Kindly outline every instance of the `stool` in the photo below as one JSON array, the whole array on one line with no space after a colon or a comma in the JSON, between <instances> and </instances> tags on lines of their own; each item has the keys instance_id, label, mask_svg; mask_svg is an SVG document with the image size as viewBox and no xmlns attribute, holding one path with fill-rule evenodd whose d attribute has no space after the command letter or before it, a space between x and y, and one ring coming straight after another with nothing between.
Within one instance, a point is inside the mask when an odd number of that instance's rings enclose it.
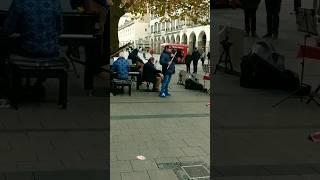
<instances>
[{"instance_id":1,"label":"stool","mask_svg":"<svg viewBox=\"0 0 320 180\"><path fill-rule=\"evenodd\" d=\"M9 66L8 71L9 69L9 81L10 85L9 86L10 90L9 97L11 104L15 109L18 109L18 104L20 96L20 90L19 88L20 84L18 84L22 78L55 78L59 79L59 105L61 105L63 109L67 109L67 89L68 91L67 84L67 72L66 70L68 67L67 61L63 58L58 57L52 58L31 58L14 55L7 60Z\"/></svg>"},{"instance_id":2,"label":"stool","mask_svg":"<svg viewBox=\"0 0 320 180\"><path fill-rule=\"evenodd\" d=\"M113 93L116 97L117 92L115 91L117 91L117 87L121 86L122 90L125 86L128 86L129 90L129 96L131 96L131 89L132 81L130 79L124 80L117 79L113 79L112 81L112 85Z\"/></svg>"}]
</instances>

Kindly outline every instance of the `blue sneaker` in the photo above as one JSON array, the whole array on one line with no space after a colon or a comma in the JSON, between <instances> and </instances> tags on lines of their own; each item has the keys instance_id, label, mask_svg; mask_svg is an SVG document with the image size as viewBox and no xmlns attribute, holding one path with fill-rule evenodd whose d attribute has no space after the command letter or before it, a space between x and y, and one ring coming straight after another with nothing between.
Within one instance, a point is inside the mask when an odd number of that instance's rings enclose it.
<instances>
[{"instance_id":1,"label":"blue sneaker","mask_svg":"<svg viewBox=\"0 0 320 180\"><path fill-rule=\"evenodd\" d=\"M171 96L171 94L169 93L165 93L166 96Z\"/></svg>"},{"instance_id":2,"label":"blue sneaker","mask_svg":"<svg viewBox=\"0 0 320 180\"><path fill-rule=\"evenodd\" d=\"M161 93L160 96L161 97L166 97L166 94L165 93Z\"/></svg>"}]
</instances>

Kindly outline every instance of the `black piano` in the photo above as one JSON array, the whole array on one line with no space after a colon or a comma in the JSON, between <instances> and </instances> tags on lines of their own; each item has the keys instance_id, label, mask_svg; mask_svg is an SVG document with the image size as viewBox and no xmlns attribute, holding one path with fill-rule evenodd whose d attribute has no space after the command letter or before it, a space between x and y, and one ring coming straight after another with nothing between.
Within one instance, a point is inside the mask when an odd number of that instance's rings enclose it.
<instances>
[{"instance_id":1,"label":"black piano","mask_svg":"<svg viewBox=\"0 0 320 180\"><path fill-rule=\"evenodd\" d=\"M98 31L96 27L97 17L92 14L77 13L69 12L65 12L63 18L64 28L63 34L60 35L60 44L63 46L77 46L94 47L98 47L101 42L102 38L96 35ZM93 83L94 73L92 68L99 63L91 62L97 60L97 51L93 50L89 53L94 57L88 59L86 55L86 62L82 62L85 66L84 85L86 89L90 89L93 87ZM2 30L4 22L7 16L7 11L0 11L0 34L4 35Z\"/></svg>"}]
</instances>

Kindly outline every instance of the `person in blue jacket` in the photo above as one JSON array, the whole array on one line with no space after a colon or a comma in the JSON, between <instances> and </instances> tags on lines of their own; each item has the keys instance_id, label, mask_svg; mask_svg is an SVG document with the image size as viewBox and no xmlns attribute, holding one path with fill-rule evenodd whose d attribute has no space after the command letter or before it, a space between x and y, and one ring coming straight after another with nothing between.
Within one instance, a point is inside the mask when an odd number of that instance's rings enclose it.
<instances>
[{"instance_id":1,"label":"person in blue jacket","mask_svg":"<svg viewBox=\"0 0 320 180\"><path fill-rule=\"evenodd\" d=\"M175 63L175 58L173 57L172 48L173 47L167 46L166 46L160 57L160 63L162 66L162 72L164 77L161 88L160 93L160 97L172 96L171 95L168 91L169 84L171 80L172 76L173 73L174 75Z\"/></svg>"}]
</instances>

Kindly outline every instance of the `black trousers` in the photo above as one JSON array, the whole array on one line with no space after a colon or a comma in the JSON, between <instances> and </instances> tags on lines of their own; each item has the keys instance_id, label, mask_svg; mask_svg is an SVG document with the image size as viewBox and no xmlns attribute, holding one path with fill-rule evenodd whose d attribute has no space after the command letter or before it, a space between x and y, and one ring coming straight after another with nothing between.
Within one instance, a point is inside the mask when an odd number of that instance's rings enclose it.
<instances>
[{"instance_id":1,"label":"black trousers","mask_svg":"<svg viewBox=\"0 0 320 180\"><path fill-rule=\"evenodd\" d=\"M198 61L193 60L193 72L196 73L197 73L197 71Z\"/></svg>"},{"instance_id":2,"label":"black trousers","mask_svg":"<svg viewBox=\"0 0 320 180\"><path fill-rule=\"evenodd\" d=\"M245 21L245 28L246 32L255 32L256 30L256 13L257 9L244 9Z\"/></svg>"},{"instance_id":3,"label":"black trousers","mask_svg":"<svg viewBox=\"0 0 320 180\"><path fill-rule=\"evenodd\" d=\"M298 8L301 8L301 0L294 0L294 11L297 12Z\"/></svg>"},{"instance_id":4,"label":"black trousers","mask_svg":"<svg viewBox=\"0 0 320 180\"><path fill-rule=\"evenodd\" d=\"M186 63L186 71L190 73L190 64Z\"/></svg>"},{"instance_id":5,"label":"black trousers","mask_svg":"<svg viewBox=\"0 0 320 180\"><path fill-rule=\"evenodd\" d=\"M267 33L269 34L273 34L277 35L278 34L279 24L279 15L281 7L281 0L265 0L266 9L267 13Z\"/></svg>"}]
</instances>

